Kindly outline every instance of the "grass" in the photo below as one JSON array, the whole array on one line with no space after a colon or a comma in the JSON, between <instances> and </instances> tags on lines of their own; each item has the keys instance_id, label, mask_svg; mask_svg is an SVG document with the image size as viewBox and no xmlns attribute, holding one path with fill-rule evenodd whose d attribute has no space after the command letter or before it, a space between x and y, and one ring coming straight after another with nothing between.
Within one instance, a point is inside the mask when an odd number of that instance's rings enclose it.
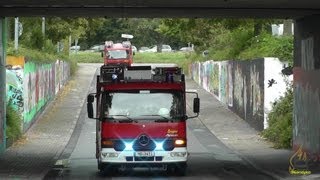
<instances>
[{"instance_id":1,"label":"grass","mask_svg":"<svg viewBox=\"0 0 320 180\"><path fill-rule=\"evenodd\" d=\"M6 130L6 134L8 138L14 140L18 139L21 135L21 127L22 119L18 112L8 103L6 107L6 123L7 127Z\"/></svg>"},{"instance_id":2,"label":"grass","mask_svg":"<svg viewBox=\"0 0 320 180\"><path fill-rule=\"evenodd\" d=\"M73 61L76 61L78 63L103 63L103 58L101 57L101 53L99 52L85 52L81 51L76 53L72 53L69 55L69 59Z\"/></svg>"},{"instance_id":3,"label":"grass","mask_svg":"<svg viewBox=\"0 0 320 180\"><path fill-rule=\"evenodd\" d=\"M274 147L277 148L291 148L292 146L291 142L292 140L292 129L293 107L293 90L290 88L288 88L286 94L277 101L275 103L273 106L272 110L269 114L268 117L269 127L262 132L262 135L270 141L274 143Z\"/></svg>"},{"instance_id":4,"label":"grass","mask_svg":"<svg viewBox=\"0 0 320 180\"><path fill-rule=\"evenodd\" d=\"M191 62L190 58L190 54L186 53L179 52L176 52L172 53L136 53L133 58L133 62L136 63L174 63L178 65L184 69L186 73L187 72L188 64L192 63ZM99 63L103 64L103 58L101 57L101 53L97 52L80 52L76 53L72 53L69 58L73 61L77 61L79 63Z\"/></svg>"}]
</instances>

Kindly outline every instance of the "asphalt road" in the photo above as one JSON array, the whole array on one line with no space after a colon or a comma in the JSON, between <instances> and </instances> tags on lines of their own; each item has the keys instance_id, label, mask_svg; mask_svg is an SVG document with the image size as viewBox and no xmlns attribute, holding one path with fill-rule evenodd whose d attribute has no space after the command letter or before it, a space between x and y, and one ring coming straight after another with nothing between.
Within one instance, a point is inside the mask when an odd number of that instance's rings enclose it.
<instances>
[{"instance_id":1,"label":"asphalt road","mask_svg":"<svg viewBox=\"0 0 320 180\"><path fill-rule=\"evenodd\" d=\"M97 163L95 157L95 120L87 118L86 109L86 104L84 104L75 130L62 156L53 169L46 175L45 179L204 179L202 180L208 179L212 180L219 179L242 179L246 180L251 179L273 179L273 178L257 170L221 142L198 118L190 119L187 122L187 132L189 156L186 176L181 177L169 175L160 170L155 170L141 169L130 171L121 172L111 177L109 176L102 176L97 169ZM95 82L93 82L89 90L94 93ZM188 98L188 104L191 104L191 98ZM190 109L188 105L188 110L190 114Z\"/></svg>"}]
</instances>

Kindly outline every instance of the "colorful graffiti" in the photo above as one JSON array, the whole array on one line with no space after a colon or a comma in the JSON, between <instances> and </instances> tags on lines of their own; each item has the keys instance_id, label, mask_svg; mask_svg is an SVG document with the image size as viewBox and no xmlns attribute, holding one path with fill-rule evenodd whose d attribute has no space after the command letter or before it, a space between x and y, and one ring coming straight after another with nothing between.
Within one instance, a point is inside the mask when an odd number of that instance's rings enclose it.
<instances>
[{"instance_id":1,"label":"colorful graffiti","mask_svg":"<svg viewBox=\"0 0 320 180\"><path fill-rule=\"evenodd\" d=\"M6 18L2 17L0 17L0 78L2 79L6 76L5 71L5 66L4 68L5 62L5 58L6 46L7 42L6 35L7 26L7 22ZM5 105L5 94L2 93L5 91L5 85L3 81L0 81L0 82L4 84L0 84L0 93L1 91L0 98L0 153L4 151L6 142L5 133L5 127L6 129L5 120L5 108L3 108Z\"/></svg>"},{"instance_id":2,"label":"colorful graffiti","mask_svg":"<svg viewBox=\"0 0 320 180\"><path fill-rule=\"evenodd\" d=\"M228 105L229 107L233 107L233 80L232 76L233 64L234 63L230 62L227 64L228 68L228 77L227 81L228 85L228 89L227 93L228 99Z\"/></svg>"},{"instance_id":3,"label":"colorful graffiti","mask_svg":"<svg viewBox=\"0 0 320 180\"><path fill-rule=\"evenodd\" d=\"M258 70L257 71L257 67L254 63L250 68L250 90L251 94L250 99L250 103L252 106L252 111L253 115L258 115L262 116L264 115L258 113L261 112L262 109L259 108L263 108L262 100L263 101L261 94L264 92L260 89L265 87L260 85L260 73L263 74L263 68Z\"/></svg>"},{"instance_id":4,"label":"colorful graffiti","mask_svg":"<svg viewBox=\"0 0 320 180\"><path fill-rule=\"evenodd\" d=\"M222 62L220 65L221 71L220 69L219 82L220 83L219 86L220 88L219 93L220 97L219 95L219 100L225 104L227 104L228 82L227 84L228 78L228 66L227 62Z\"/></svg>"},{"instance_id":5,"label":"colorful graffiti","mask_svg":"<svg viewBox=\"0 0 320 180\"><path fill-rule=\"evenodd\" d=\"M55 63L51 64L37 64L33 62L27 62L22 64L23 70L21 66L20 56L18 61L13 57L9 57L11 58L11 62L19 62L19 68L15 68L14 64L7 65L8 68L7 73L7 80L6 84L7 90L7 102L11 102L13 104L14 108L18 110L23 118L23 131L27 130L35 119L35 118L41 111L50 100L58 93L61 88L67 81L70 75L70 69L68 63L59 60Z\"/></svg>"},{"instance_id":6,"label":"colorful graffiti","mask_svg":"<svg viewBox=\"0 0 320 180\"><path fill-rule=\"evenodd\" d=\"M6 102L11 104L15 110L17 110L22 116L24 103L23 98L23 83L22 81L23 77L22 73L23 69L19 68L17 69L6 69L6 92L7 97L6 98Z\"/></svg>"},{"instance_id":7,"label":"colorful graffiti","mask_svg":"<svg viewBox=\"0 0 320 180\"><path fill-rule=\"evenodd\" d=\"M264 114L264 58L252 61L226 61L220 62L208 61L201 63L199 69L196 68L199 63L193 64L191 70L192 72L196 71L198 73L190 73L194 76L193 79L197 79L194 74L200 74L200 79L198 83L206 90L214 94L219 100L251 125L258 130L263 130Z\"/></svg>"},{"instance_id":8,"label":"colorful graffiti","mask_svg":"<svg viewBox=\"0 0 320 180\"><path fill-rule=\"evenodd\" d=\"M69 77L69 72L68 64L62 61L58 61L53 64L49 64L39 65L32 62L26 62L24 70L24 89L25 87L24 96L25 105L24 108L24 129L27 129L30 125L34 118L43 108L51 98L55 96L66 82Z\"/></svg>"},{"instance_id":9,"label":"colorful graffiti","mask_svg":"<svg viewBox=\"0 0 320 180\"><path fill-rule=\"evenodd\" d=\"M319 119L320 109L320 83L318 79L320 76L320 70L306 71L301 68L296 67L294 70L294 115L293 122L294 126L293 135L294 144L297 146L302 146L309 155L311 157L319 157L315 160L319 163L320 159L320 123Z\"/></svg>"}]
</instances>

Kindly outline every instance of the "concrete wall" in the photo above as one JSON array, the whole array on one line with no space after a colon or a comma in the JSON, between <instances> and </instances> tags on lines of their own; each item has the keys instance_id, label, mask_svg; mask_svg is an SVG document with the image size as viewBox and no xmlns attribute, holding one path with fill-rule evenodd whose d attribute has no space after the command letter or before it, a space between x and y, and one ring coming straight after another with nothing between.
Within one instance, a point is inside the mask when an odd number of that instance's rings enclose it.
<instances>
[{"instance_id":1,"label":"concrete wall","mask_svg":"<svg viewBox=\"0 0 320 180\"><path fill-rule=\"evenodd\" d=\"M276 99L283 95L286 89L285 78L281 73L284 64L276 58L264 58L262 59L258 59L251 61L221 61L217 62L213 61L207 61L201 63L197 62L191 65L190 72L193 79L205 89L216 97L220 101L256 129L260 131L268 127L267 118L267 114L271 111L272 104ZM269 88L269 81L272 80L276 81Z\"/></svg>"},{"instance_id":2,"label":"concrete wall","mask_svg":"<svg viewBox=\"0 0 320 180\"><path fill-rule=\"evenodd\" d=\"M21 62L17 60L20 57L8 57L14 60L10 64L13 68L11 69L7 69L7 101L12 101L14 108L20 112L23 119L23 131L26 131L35 120L38 114L39 115L50 100L60 91L63 86L67 81L70 75L70 69L68 64L62 61L57 60L55 63L49 64L36 64L32 62L24 62L21 68ZM15 65L14 62L19 62ZM8 60L7 64L9 64Z\"/></svg>"},{"instance_id":3,"label":"concrete wall","mask_svg":"<svg viewBox=\"0 0 320 180\"><path fill-rule=\"evenodd\" d=\"M294 120L293 139L294 149L296 150L300 148L308 155L308 159L319 164L320 160L320 78L320 27L319 22L320 16L311 16L296 20L295 35L295 45L294 68Z\"/></svg>"},{"instance_id":4,"label":"concrete wall","mask_svg":"<svg viewBox=\"0 0 320 180\"><path fill-rule=\"evenodd\" d=\"M6 112L5 105L5 96L6 96L4 92L5 92L5 67L5 53L6 33L6 23L6 19L1 17L0 18L0 93L1 91L0 96L0 153L4 151L6 142L5 135L6 124L5 121Z\"/></svg>"},{"instance_id":5,"label":"concrete wall","mask_svg":"<svg viewBox=\"0 0 320 180\"><path fill-rule=\"evenodd\" d=\"M293 76L283 76L281 71L282 71L284 64L287 68L288 64L287 63L281 62L276 58L263 58L265 59L264 66L264 128L268 127L268 122L267 116L272 109L272 106L275 101L281 96L285 93L285 91L289 84L292 84L293 78ZM274 80L274 83L271 85L268 84Z\"/></svg>"}]
</instances>

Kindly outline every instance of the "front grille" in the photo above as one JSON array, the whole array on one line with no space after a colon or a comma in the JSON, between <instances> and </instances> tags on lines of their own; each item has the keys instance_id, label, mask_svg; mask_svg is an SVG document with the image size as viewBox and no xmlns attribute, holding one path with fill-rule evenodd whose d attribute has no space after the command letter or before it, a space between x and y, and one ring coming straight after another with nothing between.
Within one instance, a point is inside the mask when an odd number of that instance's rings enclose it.
<instances>
[{"instance_id":1,"label":"front grille","mask_svg":"<svg viewBox=\"0 0 320 180\"><path fill-rule=\"evenodd\" d=\"M161 140L159 139L154 139L156 140L150 139L149 141L146 145L142 145L139 141L139 139L135 139L137 140L134 140L132 147L134 151L154 151L156 148L156 142L161 142ZM175 148L174 141L173 139L168 139L163 142L163 147L162 145L163 150L167 151L171 151ZM114 149L117 151L123 151L126 147L124 146L126 146L123 140L114 140L113 143ZM133 140L127 140L129 142Z\"/></svg>"},{"instance_id":2,"label":"front grille","mask_svg":"<svg viewBox=\"0 0 320 180\"><path fill-rule=\"evenodd\" d=\"M156 156L155 159L155 161L162 161L163 157L161 156Z\"/></svg>"},{"instance_id":3,"label":"front grille","mask_svg":"<svg viewBox=\"0 0 320 180\"><path fill-rule=\"evenodd\" d=\"M144 146L140 144L138 140L135 140L134 144L133 142L133 149L136 151L153 151L156 147L156 145L154 141L152 140L148 141L150 142Z\"/></svg>"},{"instance_id":4,"label":"front grille","mask_svg":"<svg viewBox=\"0 0 320 180\"><path fill-rule=\"evenodd\" d=\"M126 161L133 161L133 156L127 156L126 159Z\"/></svg>"}]
</instances>

